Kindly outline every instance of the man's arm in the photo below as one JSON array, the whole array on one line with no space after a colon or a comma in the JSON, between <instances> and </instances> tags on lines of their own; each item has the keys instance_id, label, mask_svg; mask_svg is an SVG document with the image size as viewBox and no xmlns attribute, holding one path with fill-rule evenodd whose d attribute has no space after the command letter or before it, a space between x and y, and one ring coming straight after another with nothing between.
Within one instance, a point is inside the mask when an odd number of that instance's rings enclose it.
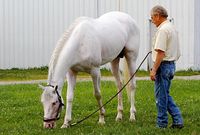
<instances>
[{"instance_id":1,"label":"man's arm","mask_svg":"<svg viewBox=\"0 0 200 135\"><path fill-rule=\"evenodd\" d=\"M162 61L165 56L165 52L161 50L156 50L157 52L156 59L151 71L150 72L150 77L152 81L155 81L156 77L155 79L157 69L158 69Z\"/></svg>"}]
</instances>

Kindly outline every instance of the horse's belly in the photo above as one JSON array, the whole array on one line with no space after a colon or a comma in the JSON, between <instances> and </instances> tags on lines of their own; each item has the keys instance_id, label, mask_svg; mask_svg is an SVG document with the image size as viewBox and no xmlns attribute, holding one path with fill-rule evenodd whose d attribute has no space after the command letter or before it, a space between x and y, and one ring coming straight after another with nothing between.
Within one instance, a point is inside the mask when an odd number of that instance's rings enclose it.
<instances>
[{"instance_id":1,"label":"horse's belly","mask_svg":"<svg viewBox=\"0 0 200 135\"><path fill-rule=\"evenodd\" d=\"M126 43L125 42L124 40L120 39L116 39L114 40L113 38L112 45L110 42L106 44L105 42L102 46L101 54L102 60L102 65L109 62L113 61L114 59L118 57L118 56L124 48Z\"/></svg>"},{"instance_id":2,"label":"horse's belly","mask_svg":"<svg viewBox=\"0 0 200 135\"><path fill-rule=\"evenodd\" d=\"M78 63L71 68L73 71L80 72L88 72L89 73L90 72L92 68L96 67L100 67L101 65L101 63L96 63L96 61L83 61L80 63Z\"/></svg>"}]
</instances>

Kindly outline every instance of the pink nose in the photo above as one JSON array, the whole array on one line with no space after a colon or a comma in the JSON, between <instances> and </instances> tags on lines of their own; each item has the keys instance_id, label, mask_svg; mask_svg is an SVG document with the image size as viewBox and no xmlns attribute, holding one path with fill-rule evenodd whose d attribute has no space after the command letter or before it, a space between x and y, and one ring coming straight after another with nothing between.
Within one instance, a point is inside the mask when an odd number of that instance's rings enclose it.
<instances>
[{"instance_id":1,"label":"pink nose","mask_svg":"<svg viewBox=\"0 0 200 135\"><path fill-rule=\"evenodd\" d=\"M55 128L55 124L56 126L55 121L50 121L52 122L44 122L43 125L44 123L44 128Z\"/></svg>"}]
</instances>

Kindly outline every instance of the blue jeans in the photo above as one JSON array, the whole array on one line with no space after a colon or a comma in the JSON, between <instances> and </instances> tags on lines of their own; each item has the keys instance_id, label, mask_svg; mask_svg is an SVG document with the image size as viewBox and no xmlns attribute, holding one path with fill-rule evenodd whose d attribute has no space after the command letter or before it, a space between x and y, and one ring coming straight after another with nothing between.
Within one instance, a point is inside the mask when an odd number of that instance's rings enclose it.
<instances>
[{"instance_id":1,"label":"blue jeans","mask_svg":"<svg viewBox=\"0 0 200 135\"><path fill-rule=\"evenodd\" d=\"M162 62L156 74L155 86L155 90L156 104L158 112L157 119L157 126L160 127L167 127L168 123L168 111L171 116L173 121L173 124L183 124L183 121L180 110L179 109L174 102L171 96L170 97L170 92L171 80L173 79L175 71L175 63L173 62Z\"/></svg>"}]
</instances>

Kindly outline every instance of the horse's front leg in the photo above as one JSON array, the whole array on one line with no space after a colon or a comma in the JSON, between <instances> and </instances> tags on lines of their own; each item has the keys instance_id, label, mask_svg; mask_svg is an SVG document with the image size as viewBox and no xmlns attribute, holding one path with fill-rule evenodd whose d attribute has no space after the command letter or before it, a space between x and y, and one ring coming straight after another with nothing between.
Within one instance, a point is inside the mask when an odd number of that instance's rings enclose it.
<instances>
[{"instance_id":1,"label":"horse's front leg","mask_svg":"<svg viewBox=\"0 0 200 135\"><path fill-rule=\"evenodd\" d=\"M100 75L100 70L99 68L95 68L91 70L91 74L93 82L94 88L94 95L97 100L99 108L100 107L103 105L102 102L100 90L100 79L101 73ZM100 110L99 121L100 124L104 124L105 122L104 118L105 112L105 110L103 106Z\"/></svg>"},{"instance_id":2,"label":"horse's front leg","mask_svg":"<svg viewBox=\"0 0 200 135\"><path fill-rule=\"evenodd\" d=\"M78 75L74 72L70 70L69 70L67 74L67 82L68 84L67 88L66 103L66 111L65 116L64 123L61 128L68 128L70 125L71 120L72 120L71 116L72 110L72 104L74 96L74 89L76 82L76 75Z\"/></svg>"}]
</instances>

